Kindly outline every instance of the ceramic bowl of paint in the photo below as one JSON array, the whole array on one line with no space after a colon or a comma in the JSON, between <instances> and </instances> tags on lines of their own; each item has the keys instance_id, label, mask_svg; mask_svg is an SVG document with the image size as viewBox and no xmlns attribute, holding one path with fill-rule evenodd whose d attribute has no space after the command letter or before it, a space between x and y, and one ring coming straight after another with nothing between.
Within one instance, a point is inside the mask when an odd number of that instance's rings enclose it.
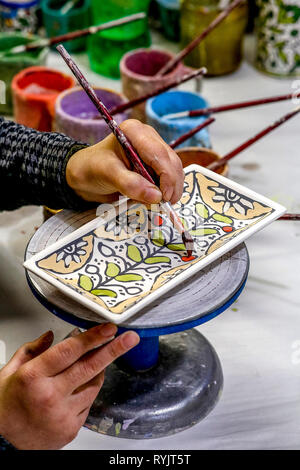
<instances>
[{"instance_id":1,"label":"ceramic bowl of paint","mask_svg":"<svg viewBox=\"0 0 300 470\"><path fill-rule=\"evenodd\" d=\"M34 36L30 36L30 39L26 36L20 33L0 33L0 78L5 87L5 100L1 100L0 101L0 115L4 114L9 115L13 115L13 104L12 99L11 84L13 77L26 67L33 66L44 65L49 51L49 48L41 48L34 51L18 54L11 54L4 51L8 51L13 47L26 44L30 42L38 40L38 37Z\"/></svg>"},{"instance_id":2,"label":"ceramic bowl of paint","mask_svg":"<svg viewBox=\"0 0 300 470\"><path fill-rule=\"evenodd\" d=\"M130 52L124 55L120 63L120 67L123 93L130 100L134 99L157 90L173 81L178 77L180 77L186 73L186 68L180 63L170 72L162 77L155 76L157 73L174 55L169 52L155 49L139 49ZM132 109L131 116L140 120L146 123L145 106L145 102Z\"/></svg>"},{"instance_id":3,"label":"ceramic bowl of paint","mask_svg":"<svg viewBox=\"0 0 300 470\"><path fill-rule=\"evenodd\" d=\"M14 107L14 119L20 124L42 131L51 131L53 126L54 110L55 102L58 96L63 90L74 87L76 81L71 77L61 72L47 67L29 67L17 74L13 79L12 84L12 88Z\"/></svg>"},{"instance_id":4,"label":"ceramic bowl of paint","mask_svg":"<svg viewBox=\"0 0 300 470\"><path fill-rule=\"evenodd\" d=\"M91 0L79 0L69 11L64 14L62 8L66 4L66 0L43 0L41 3L41 7L43 18L43 22L45 26L48 37L53 37L89 27L91 24ZM87 44L87 37L82 37L63 43L69 52L79 51L85 49Z\"/></svg>"},{"instance_id":5,"label":"ceramic bowl of paint","mask_svg":"<svg viewBox=\"0 0 300 470\"><path fill-rule=\"evenodd\" d=\"M67 135L75 139L92 145L100 141L110 134L111 130L99 114L96 108L81 87L76 87L61 93L57 100L55 108L55 116L54 129ZM111 90L98 87L94 87L96 94L104 103L108 109L112 109L113 107L127 102L126 97ZM125 112L114 115L115 121L119 124L129 117L129 112Z\"/></svg>"},{"instance_id":6,"label":"ceramic bowl of paint","mask_svg":"<svg viewBox=\"0 0 300 470\"><path fill-rule=\"evenodd\" d=\"M210 164L219 160L222 158L219 154L210 149L198 147L184 147L186 148L174 149L180 158L182 162L184 168L192 164L197 164L201 166L206 167ZM227 176L228 172L228 164L224 164L224 165L215 170L215 172L224 176Z\"/></svg>"},{"instance_id":7,"label":"ceramic bowl of paint","mask_svg":"<svg viewBox=\"0 0 300 470\"><path fill-rule=\"evenodd\" d=\"M208 105L207 101L200 95L196 93L185 91L169 91L147 101L146 108L146 115L147 123L154 127L161 136L166 142L170 142L196 127L206 120L207 116L194 117L192 118L188 117L173 119L169 119L164 116L170 114L190 110L206 108ZM188 146L193 146L211 148L211 143L208 128L205 128L187 140L182 144L177 147L180 148Z\"/></svg>"}]
</instances>

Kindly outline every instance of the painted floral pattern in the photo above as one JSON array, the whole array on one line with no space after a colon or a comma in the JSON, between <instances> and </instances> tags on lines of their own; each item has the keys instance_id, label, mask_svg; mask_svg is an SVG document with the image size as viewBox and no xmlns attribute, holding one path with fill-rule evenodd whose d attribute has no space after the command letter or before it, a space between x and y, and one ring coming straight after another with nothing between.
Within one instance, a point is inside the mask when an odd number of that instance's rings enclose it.
<instances>
[{"instance_id":1,"label":"painted floral pattern","mask_svg":"<svg viewBox=\"0 0 300 470\"><path fill-rule=\"evenodd\" d=\"M132 201L126 207L120 206L116 215L88 233L37 262L37 266L45 270L65 285L114 313L121 314L148 295L175 278L208 255L272 212L272 208L239 193L213 179L193 170L186 174L183 197L175 207L182 221L193 237L195 245L193 256L188 257L180 236L174 228L168 218L157 210L149 212L145 206ZM90 250L89 257L84 251Z\"/></svg>"},{"instance_id":2,"label":"painted floral pattern","mask_svg":"<svg viewBox=\"0 0 300 470\"><path fill-rule=\"evenodd\" d=\"M257 23L257 66L267 72L278 75L300 75L300 7L299 0L258 0L259 12Z\"/></svg>"}]
</instances>

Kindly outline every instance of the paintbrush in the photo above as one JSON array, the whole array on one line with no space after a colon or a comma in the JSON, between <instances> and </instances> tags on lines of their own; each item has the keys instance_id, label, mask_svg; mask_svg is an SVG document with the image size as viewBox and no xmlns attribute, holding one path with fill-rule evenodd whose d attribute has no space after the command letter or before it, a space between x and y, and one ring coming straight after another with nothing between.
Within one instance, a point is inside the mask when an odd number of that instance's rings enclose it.
<instances>
[{"instance_id":1,"label":"paintbrush","mask_svg":"<svg viewBox=\"0 0 300 470\"><path fill-rule=\"evenodd\" d=\"M265 98L258 99L230 104L204 108L195 110L189 110L176 113L167 114L167 115L162 116L166 119L173 119L191 117L196 117L208 115L227 111L240 109L255 106L272 103L288 100L294 98L296 99L300 97L300 92L299 94L289 93L290 94L281 95Z\"/></svg>"},{"instance_id":2,"label":"paintbrush","mask_svg":"<svg viewBox=\"0 0 300 470\"><path fill-rule=\"evenodd\" d=\"M69 0L62 8L61 6L60 13L62 15L66 15L72 8L76 6L77 2L78 4L80 0Z\"/></svg>"},{"instance_id":3,"label":"paintbrush","mask_svg":"<svg viewBox=\"0 0 300 470\"><path fill-rule=\"evenodd\" d=\"M209 125L215 121L215 118L209 118L203 122L199 125L182 135L178 138L173 140L169 143L169 146L173 149L174 149L182 143Z\"/></svg>"},{"instance_id":4,"label":"paintbrush","mask_svg":"<svg viewBox=\"0 0 300 470\"><path fill-rule=\"evenodd\" d=\"M188 81L201 75L205 75L208 70L204 67L193 71L182 76L177 78L168 84L161 87L156 90L135 99L126 103L124 103L113 108L110 111L111 114L114 115L136 106L149 99L160 94L169 90L170 89Z\"/></svg>"},{"instance_id":5,"label":"paintbrush","mask_svg":"<svg viewBox=\"0 0 300 470\"><path fill-rule=\"evenodd\" d=\"M211 170L215 170L237 155L257 141L289 120L300 112L300 105L292 111L288 113L260 132L250 139L249 139L235 149L230 152L218 161L214 162L206 167Z\"/></svg>"},{"instance_id":6,"label":"paintbrush","mask_svg":"<svg viewBox=\"0 0 300 470\"><path fill-rule=\"evenodd\" d=\"M276 219L279 220L284 220L295 221L299 221L300 219L300 214L298 213L287 213Z\"/></svg>"},{"instance_id":7,"label":"paintbrush","mask_svg":"<svg viewBox=\"0 0 300 470\"><path fill-rule=\"evenodd\" d=\"M197 47L202 40L212 31L230 14L232 10L239 6L239 5L246 0L235 0L230 4L220 13L209 25L203 32L192 41L180 52L173 58L169 61L157 72L156 76L162 76L169 72L185 57L196 47Z\"/></svg>"},{"instance_id":8,"label":"paintbrush","mask_svg":"<svg viewBox=\"0 0 300 470\"><path fill-rule=\"evenodd\" d=\"M82 37L123 25L129 23L139 20L144 19L147 15L143 12L135 14L105 23L98 25L92 26L85 29L73 31L62 35L51 38L46 38L31 42L27 44L16 46L10 49L5 51L1 51L0 56L8 54L15 54L27 52L40 48L45 47L50 47L56 44L73 40L77 38Z\"/></svg>"},{"instance_id":9,"label":"paintbrush","mask_svg":"<svg viewBox=\"0 0 300 470\"><path fill-rule=\"evenodd\" d=\"M123 132L117 124L103 103L97 96L95 92L82 73L71 57L63 46L59 45L57 49L66 63L101 115L115 136L122 147L127 157L137 172L154 185L159 185L157 178L150 175L145 165L142 161L137 152ZM183 242L187 250L188 256L191 256L194 248L194 243L192 238L188 231L187 232L182 222L170 203L169 202L162 201L160 205L164 211L170 218L175 228L178 230L182 237Z\"/></svg>"}]
</instances>

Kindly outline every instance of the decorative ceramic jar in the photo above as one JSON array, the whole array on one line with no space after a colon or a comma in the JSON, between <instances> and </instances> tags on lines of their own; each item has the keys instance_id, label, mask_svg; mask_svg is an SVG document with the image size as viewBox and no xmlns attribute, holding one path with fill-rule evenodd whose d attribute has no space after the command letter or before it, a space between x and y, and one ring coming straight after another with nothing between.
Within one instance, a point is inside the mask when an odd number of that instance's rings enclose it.
<instances>
[{"instance_id":1,"label":"decorative ceramic jar","mask_svg":"<svg viewBox=\"0 0 300 470\"><path fill-rule=\"evenodd\" d=\"M300 75L300 0L257 0L259 11L256 28L257 40L257 47L256 64L259 69L270 74L280 76L296 76Z\"/></svg>"}]
</instances>

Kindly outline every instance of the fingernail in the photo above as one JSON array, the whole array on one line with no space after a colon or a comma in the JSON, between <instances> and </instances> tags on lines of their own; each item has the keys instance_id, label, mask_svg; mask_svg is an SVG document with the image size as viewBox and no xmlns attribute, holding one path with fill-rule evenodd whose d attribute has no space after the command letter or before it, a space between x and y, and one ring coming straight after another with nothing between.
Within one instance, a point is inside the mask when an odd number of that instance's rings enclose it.
<instances>
[{"instance_id":1,"label":"fingernail","mask_svg":"<svg viewBox=\"0 0 300 470\"><path fill-rule=\"evenodd\" d=\"M124 334L123 337L122 341L125 347L129 349L132 348L138 344L140 340L139 336L134 332L128 332Z\"/></svg>"},{"instance_id":2,"label":"fingernail","mask_svg":"<svg viewBox=\"0 0 300 470\"><path fill-rule=\"evenodd\" d=\"M150 203L159 203L162 199L162 194L158 189L150 187L151 188L146 188L144 192L144 198L145 202Z\"/></svg>"},{"instance_id":3,"label":"fingernail","mask_svg":"<svg viewBox=\"0 0 300 470\"><path fill-rule=\"evenodd\" d=\"M101 334L106 337L111 337L115 335L117 331L117 327L114 324L108 323L104 325L103 325L101 329Z\"/></svg>"}]
</instances>

